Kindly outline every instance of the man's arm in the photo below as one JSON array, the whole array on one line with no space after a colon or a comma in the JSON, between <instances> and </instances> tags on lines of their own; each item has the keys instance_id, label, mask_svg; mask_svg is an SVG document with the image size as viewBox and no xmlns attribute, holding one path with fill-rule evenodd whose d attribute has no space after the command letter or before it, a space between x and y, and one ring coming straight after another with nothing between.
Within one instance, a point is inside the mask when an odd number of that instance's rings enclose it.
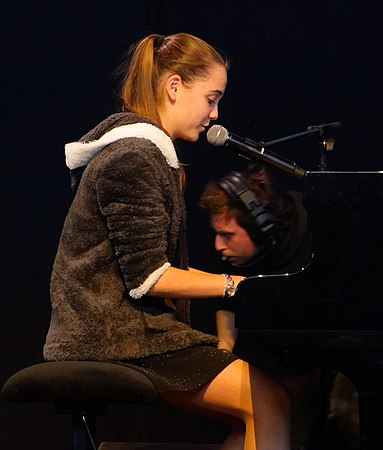
<instances>
[{"instance_id":1,"label":"man's arm","mask_svg":"<svg viewBox=\"0 0 383 450\"><path fill-rule=\"evenodd\" d=\"M237 338L238 332L238 328L235 328L235 316L234 312L226 310L218 310L216 313L216 320L217 334L219 341L218 348L226 350L232 352Z\"/></svg>"}]
</instances>

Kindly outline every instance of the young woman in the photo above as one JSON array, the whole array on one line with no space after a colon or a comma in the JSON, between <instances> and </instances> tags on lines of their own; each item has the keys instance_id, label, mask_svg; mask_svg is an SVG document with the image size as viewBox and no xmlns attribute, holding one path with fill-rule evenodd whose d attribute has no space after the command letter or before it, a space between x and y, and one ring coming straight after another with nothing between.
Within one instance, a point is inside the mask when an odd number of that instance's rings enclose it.
<instances>
[{"instance_id":1,"label":"young woman","mask_svg":"<svg viewBox=\"0 0 383 450\"><path fill-rule=\"evenodd\" d=\"M80 140L66 145L66 163L70 170L76 194L66 219L54 264L51 282L52 317L44 349L45 360L103 360L130 365L144 372L151 378L159 394L166 400L178 406L214 415L231 424L233 430L223 445L223 449L285 450L289 448L289 397L281 386L230 353L217 348L217 338L191 328L188 321L188 300L222 296L231 297L242 277L207 273L188 268L185 238L185 215L182 189L183 175L173 143L176 138L194 142L218 115L218 104L225 91L227 66L225 59L212 47L197 37L181 33L167 37L151 35L143 39L132 48L125 66L121 93L123 112L112 115L98 125Z\"/></svg>"}]
</instances>

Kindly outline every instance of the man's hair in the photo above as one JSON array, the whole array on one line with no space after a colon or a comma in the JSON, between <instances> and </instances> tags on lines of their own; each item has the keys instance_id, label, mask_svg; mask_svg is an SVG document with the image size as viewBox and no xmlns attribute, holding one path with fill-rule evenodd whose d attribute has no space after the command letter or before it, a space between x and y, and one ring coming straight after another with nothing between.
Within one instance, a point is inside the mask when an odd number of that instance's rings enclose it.
<instances>
[{"instance_id":1,"label":"man's hair","mask_svg":"<svg viewBox=\"0 0 383 450\"><path fill-rule=\"evenodd\" d=\"M247 230L251 228L252 217L240 199L235 196L229 194L220 186L219 181L210 181L205 187L199 202L199 206L211 214L224 213L229 217L237 220L238 224ZM274 193L271 181L267 172L263 166L256 165L251 167L246 171L241 173L246 180L249 186L263 207L271 210L274 199Z\"/></svg>"}]
</instances>

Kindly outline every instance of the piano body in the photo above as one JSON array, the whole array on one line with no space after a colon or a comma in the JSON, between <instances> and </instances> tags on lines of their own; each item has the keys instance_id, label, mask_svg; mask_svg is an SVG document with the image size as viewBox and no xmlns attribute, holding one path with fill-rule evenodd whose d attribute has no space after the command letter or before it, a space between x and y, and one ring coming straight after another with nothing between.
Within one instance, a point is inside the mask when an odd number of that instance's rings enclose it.
<instances>
[{"instance_id":1,"label":"piano body","mask_svg":"<svg viewBox=\"0 0 383 450\"><path fill-rule=\"evenodd\" d=\"M297 267L293 273L272 275L265 274L247 278L239 285L236 302L236 323L241 344L256 356L257 350L281 350L286 356L306 360L324 368L333 369L343 373L353 382L358 392L361 439L361 449L375 450L382 449L383 407L383 268L382 260L383 242L383 172L354 172L308 171L304 178L304 204L308 214L309 226L313 235L313 257L305 267Z\"/></svg>"}]
</instances>

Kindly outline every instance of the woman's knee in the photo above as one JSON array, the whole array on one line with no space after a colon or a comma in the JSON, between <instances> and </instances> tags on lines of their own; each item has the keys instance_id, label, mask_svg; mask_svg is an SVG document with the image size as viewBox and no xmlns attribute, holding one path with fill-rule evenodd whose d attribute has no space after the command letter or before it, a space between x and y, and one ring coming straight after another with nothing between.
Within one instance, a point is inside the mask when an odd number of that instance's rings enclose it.
<instances>
[{"instance_id":1,"label":"woman's knee","mask_svg":"<svg viewBox=\"0 0 383 450\"><path fill-rule=\"evenodd\" d=\"M277 398L278 403L280 404L281 409L283 409L290 413L292 399L290 391L286 388L286 386L281 383L277 381L275 381L275 390Z\"/></svg>"}]
</instances>

